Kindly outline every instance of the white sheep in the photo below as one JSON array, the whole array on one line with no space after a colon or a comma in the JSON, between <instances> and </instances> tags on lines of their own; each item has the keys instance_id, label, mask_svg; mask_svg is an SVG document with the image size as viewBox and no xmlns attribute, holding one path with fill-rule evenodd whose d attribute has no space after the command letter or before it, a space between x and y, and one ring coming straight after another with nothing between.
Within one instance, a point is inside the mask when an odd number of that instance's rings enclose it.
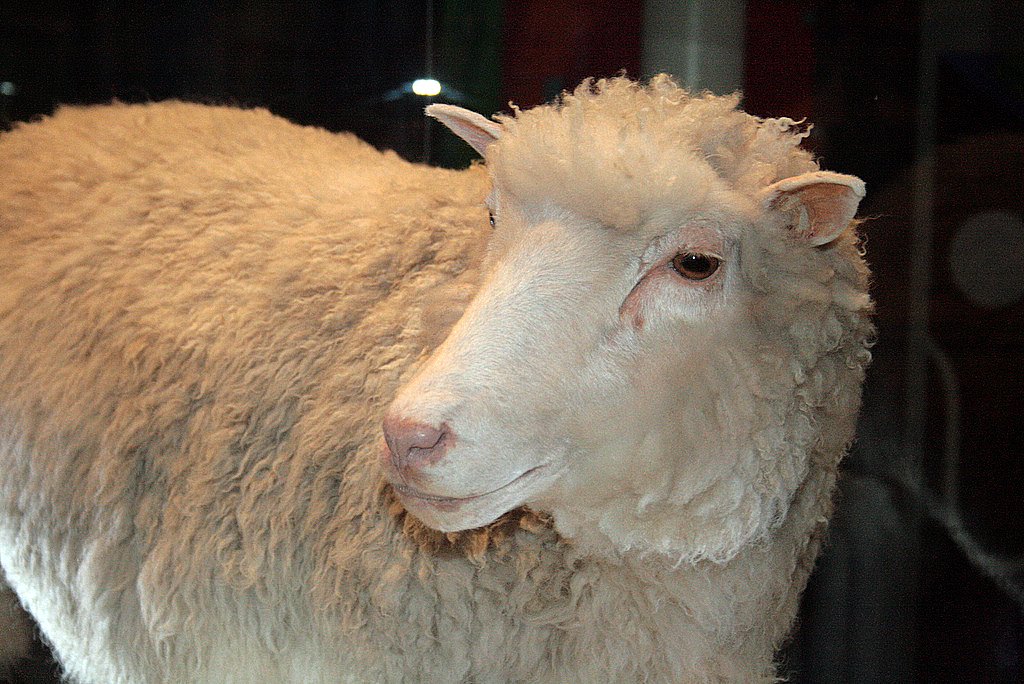
<instances>
[{"instance_id":1,"label":"white sheep","mask_svg":"<svg viewBox=\"0 0 1024 684\"><path fill-rule=\"evenodd\" d=\"M760 120L737 110L737 97L692 96L662 75L643 85L621 78L585 83L557 103L490 120L448 105L427 109L486 157L486 165L455 172L410 164L348 136L295 126L264 112L178 103L69 108L0 137L0 566L74 682L681 682L773 680L773 652L789 629L827 521L838 462L851 438L872 331L867 278L852 220L864 186L857 178L821 171L799 144L806 133L789 119Z\"/></svg>"}]
</instances>

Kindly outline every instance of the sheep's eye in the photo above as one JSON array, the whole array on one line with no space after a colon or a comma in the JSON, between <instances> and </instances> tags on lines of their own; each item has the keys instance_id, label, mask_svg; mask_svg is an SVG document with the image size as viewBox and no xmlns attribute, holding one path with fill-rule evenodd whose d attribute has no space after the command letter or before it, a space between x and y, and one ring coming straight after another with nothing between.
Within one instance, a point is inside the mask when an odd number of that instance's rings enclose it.
<instances>
[{"instance_id":1,"label":"sheep's eye","mask_svg":"<svg viewBox=\"0 0 1024 684\"><path fill-rule=\"evenodd\" d=\"M496 223L494 214L491 212L489 212L489 223L492 228L495 227Z\"/></svg>"},{"instance_id":2,"label":"sheep's eye","mask_svg":"<svg viewBox=\"0 0 1024 684\"><path fill-rule=\"evenodd\" d=\"M688 253L680 253L673 258L671 262L672 267L678 274L687 279L698 281L707 279L717 271L721 262L717 257L702 254Z\"/></svg>"}]
</instances>

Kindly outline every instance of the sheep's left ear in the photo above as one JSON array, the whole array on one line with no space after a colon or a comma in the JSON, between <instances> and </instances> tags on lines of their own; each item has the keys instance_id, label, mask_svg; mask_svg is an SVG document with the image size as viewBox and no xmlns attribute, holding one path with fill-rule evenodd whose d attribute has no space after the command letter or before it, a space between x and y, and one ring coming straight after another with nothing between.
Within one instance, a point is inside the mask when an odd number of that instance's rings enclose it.
<instances>
[{"instance_id":1,"label":"sheep's left ear","mask_svg":"<svg viewBox=\"0 0 1024 684\"><path fill-rule=\"evenodd\" d=\"M457 106L441 104L432 104L425 108L425 114L438 120L450 129L458 136L471 145L480 155L484 156L486 148L500 137L502 130L501 125L477 113Z\"/></svg>"},{"instance_id":2,"label":"sheep's left ear","mask_svg":"<svg viewBox=\"0 0 1024 684\"><path fill-rule=\"evenodd\" d=\"M848 227L854 216L860 201L865 196L865 185L858 177L824 171L798 175L772 184L761 192L761 205L765 210L787 213L792 216L791 225L814 246L822 245L832 241Z\"/></svg>"}]
</instances>

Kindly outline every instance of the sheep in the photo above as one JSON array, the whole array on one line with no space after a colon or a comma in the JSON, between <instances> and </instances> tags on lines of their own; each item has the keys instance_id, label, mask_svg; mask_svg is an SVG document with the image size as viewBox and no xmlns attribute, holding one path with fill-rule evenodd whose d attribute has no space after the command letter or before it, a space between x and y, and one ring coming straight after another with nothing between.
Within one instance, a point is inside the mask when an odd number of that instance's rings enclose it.
<instances>
[{"instance_id":1,"label":"sheep","mask_svg":"<svg viewBox=\"0 0 1024 684\"><path fill-rule=\"evenodd\" d=\"M291 124L262 111L172 102L60 108L51 118L18 127L0 140L0 566L73 682L654 682L775 681L774 652L787 633L823 537L839 460L851 441L873 333L868 281L853 215L865 188L858 178L823 170L801 146L808 129L789 119L758 119L739 110L739 97L689 93L663 74L641 84L623 77L586 82L551 104L490 118L440 103L426 109L483 155L485 162L457 172L412 164L346 135Z\"/></svg>"}]
</instances>

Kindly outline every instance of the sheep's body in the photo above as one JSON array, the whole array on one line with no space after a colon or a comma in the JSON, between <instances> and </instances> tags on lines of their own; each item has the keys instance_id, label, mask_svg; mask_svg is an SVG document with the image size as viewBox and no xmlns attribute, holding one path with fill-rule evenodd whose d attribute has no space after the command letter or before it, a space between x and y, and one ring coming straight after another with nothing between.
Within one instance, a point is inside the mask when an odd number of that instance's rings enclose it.
<instances>
[{"instance_id":1,"label":"sheep's body","mask_svg":"<svg viewBox=\"0 0 1024 684\"><path fill-rule=\"evenodd\" d=\"M546 516L517 509L485 529L447 535L425 528L397 504L379 463L379 426L388 400L442 338L476 288L476 265L488 236L483 168L454 172L411 165L346 136L293 126L264 112L169 104L63 109L51 118L0 137L0 563L72 678L86 682L410 681L457 682L749 681L773 678L771 655L789 627L828 513L837 460L851 437L867 322L831 342L837 360L817 392L839 396L820 412L835 425L808 448L809 472L794 490L785 519L726 559L704 560L639 551L612 553L563 540ZM846 235L843 261L854 259L854 239ZM844 275L863 287L863 269ZM866 311L866 298L851 314L854 321Z\"/></svg>"}]
</instances>

